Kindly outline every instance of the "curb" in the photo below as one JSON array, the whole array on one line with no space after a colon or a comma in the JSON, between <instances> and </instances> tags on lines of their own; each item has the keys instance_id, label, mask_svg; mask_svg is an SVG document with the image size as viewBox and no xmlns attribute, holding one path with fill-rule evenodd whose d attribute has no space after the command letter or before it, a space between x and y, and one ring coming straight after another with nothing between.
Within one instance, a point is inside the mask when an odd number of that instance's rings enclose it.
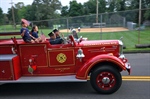
<instances>
[{"instance_id":1,"label":"curb","mask_svg":"<svg viewBox=\"0 0 150 99\"><path fill-rule=\"evenodd\" d=\"M136 44L135 47L138 48L150 48L150 44Z\"/></svg>"},{"instance_id":2,"label":"curb","mask_svg":"<svg viewBox=\"0 0 150 99\"><path fill-rule=\"evenodd\" d=\"M127 54L134 53L150 53L150 50L140 50L138 51L124 51L123 53Z\"/></svg>"}]
</instances>

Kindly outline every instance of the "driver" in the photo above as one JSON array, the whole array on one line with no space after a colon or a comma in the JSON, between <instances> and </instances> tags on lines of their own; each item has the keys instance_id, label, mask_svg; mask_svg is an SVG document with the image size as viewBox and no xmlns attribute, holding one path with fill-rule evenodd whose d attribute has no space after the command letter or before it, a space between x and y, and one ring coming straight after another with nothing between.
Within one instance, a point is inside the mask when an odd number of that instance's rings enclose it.
<instances>
[{"instance_id":1,"label":"driver","mask_svg":"<svg viewBox=\"0 0 150 99\"><path fill-rule=\"evenodd\" d=\"M54 32L52 32L48 34L50 36L50 40L49 41L51 45L60 44L64 43L63 42L63 39L61 38L57 38L56 40L56 36Z\"/></svg>"}]
</instances>

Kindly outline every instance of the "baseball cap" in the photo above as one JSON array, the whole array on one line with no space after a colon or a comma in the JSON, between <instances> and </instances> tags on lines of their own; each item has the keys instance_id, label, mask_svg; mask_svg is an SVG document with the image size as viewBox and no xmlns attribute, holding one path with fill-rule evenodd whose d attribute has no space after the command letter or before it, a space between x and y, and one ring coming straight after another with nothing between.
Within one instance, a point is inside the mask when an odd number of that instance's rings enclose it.
<instances>
[{"instance_id":1,"label":"baseball cap","mask_svg":"<svg viewBox=\"0 0 150 99\"><path fill-rule=\"evenodd\" d=\"M22 22L28 25L29 26L31 22L25 19L21 19L21 23Z\"/></svg>"}]
</instances>

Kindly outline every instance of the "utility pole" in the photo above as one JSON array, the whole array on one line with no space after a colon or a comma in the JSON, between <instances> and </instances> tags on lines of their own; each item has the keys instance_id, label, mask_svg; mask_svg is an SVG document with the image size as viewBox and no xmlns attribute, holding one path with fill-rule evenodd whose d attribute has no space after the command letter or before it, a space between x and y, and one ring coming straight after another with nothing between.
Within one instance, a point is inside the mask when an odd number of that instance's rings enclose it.
<instances>
[{"instance_id":1,"label":"utility pole","mask_svg":"<svg viewBox=\"0 0 150 99\"><path fill-rule=\"evenodd\" d=\"M141 0L139 0L139 27L138 40L138 45L140 42L140 37L141 25Z\"/></svg>"},{"instance_id":2,"label":"utility pole","mask_svg":"<svg viewBox=\"0 0 150 99\"><path fill-rule=\"evenodd\" d=\"M98 23L98 11L99 13L98 8L99 8L98 5L99 7L98 2L99 4L98 0L96 0L96 23Z\"/></svg>"},{"instance_id":3,"label":"utility pole","mask_svg":"<svg viewBox=\"0 0 150 99\"><path fill-rule=\"evenodd\" d=\"M12 10L12 16L14 28L16 29L16 26L14 13L14 7L13 6L14 2L11 0L11 4L10 2Z\"/></svg>"}]
</instances>

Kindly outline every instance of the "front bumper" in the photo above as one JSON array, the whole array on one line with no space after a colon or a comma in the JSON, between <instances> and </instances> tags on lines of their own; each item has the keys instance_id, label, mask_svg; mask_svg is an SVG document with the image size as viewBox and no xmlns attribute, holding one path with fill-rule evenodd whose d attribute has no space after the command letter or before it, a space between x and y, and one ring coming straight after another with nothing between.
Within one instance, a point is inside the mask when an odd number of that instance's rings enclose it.
<instances>
[{"instance_id":1,"label":"front bumper","mask_svg":"<svg viewBox=\"0 0 150 99\"><path fill-rule=\"evenodd\" d=\"M130 63L125 63L126 71L127 69L129 76L131 73L131 67Z\"/></svg>"},{"instance_id":2,"label":"front bumper","mask_svg":"<svg viewBox=\"0 0 150 99\"><path fill-rule=\"evenodd\" d=\"M123 55L119 55L121 56L119 57L125 65L126 69L127 70L129 75L131 74L131 66L129 62L128 64L128 60L124 57L126 56L122 54Z\"/></svg>"}]
</instances>

